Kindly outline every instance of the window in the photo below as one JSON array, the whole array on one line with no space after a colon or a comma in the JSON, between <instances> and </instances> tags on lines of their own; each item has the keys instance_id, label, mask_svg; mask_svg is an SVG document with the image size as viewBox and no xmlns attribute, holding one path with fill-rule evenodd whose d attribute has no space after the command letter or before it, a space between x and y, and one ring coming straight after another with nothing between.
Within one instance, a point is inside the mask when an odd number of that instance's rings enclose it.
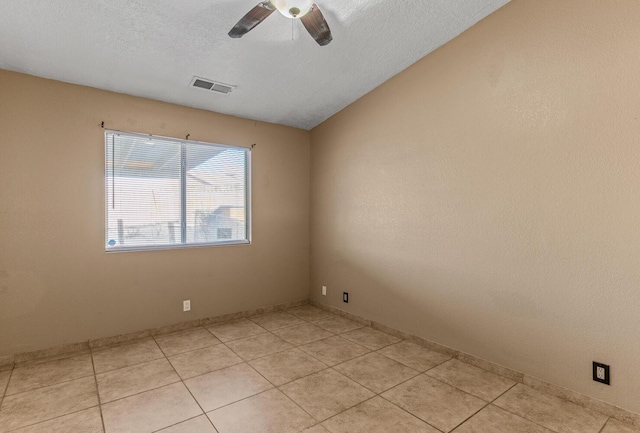
<instances>
[{"instance_id":1,"label":"window","mask_svg":"<svg viewBox=\"0 0 640 433\"><path fill-rule=\"evenodd\" d=\"M106 251L181 247L186 246L242 244L249 244L249 191L250 151L244 148L113 131L105 131L105 152L106 232L105 247Z\"/></svg>"}]
</instances>

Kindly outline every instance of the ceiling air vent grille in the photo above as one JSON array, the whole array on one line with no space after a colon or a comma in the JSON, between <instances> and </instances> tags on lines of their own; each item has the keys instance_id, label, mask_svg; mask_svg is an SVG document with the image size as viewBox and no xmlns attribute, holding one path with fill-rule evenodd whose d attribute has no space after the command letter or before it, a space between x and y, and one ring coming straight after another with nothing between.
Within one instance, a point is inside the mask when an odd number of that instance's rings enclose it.
<instances>
[{"instance_id":1,"label":"ceiling air vent grille","mask_svg":"<svg viewBox=\"0 0 640 433\"><path fill-rule=\"evenodd\" d=\"M222 83L216 81L198 77L194 77L191 82L190 86L193 87L213 92L221 94L229 94L237 86Z\"/></svg>"}]
</instances>

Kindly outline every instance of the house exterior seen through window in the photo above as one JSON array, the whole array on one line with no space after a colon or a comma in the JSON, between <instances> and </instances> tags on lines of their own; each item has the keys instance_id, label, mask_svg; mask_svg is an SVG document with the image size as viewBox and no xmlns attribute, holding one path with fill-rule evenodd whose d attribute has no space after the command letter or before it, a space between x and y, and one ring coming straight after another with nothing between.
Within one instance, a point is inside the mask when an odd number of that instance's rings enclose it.
<instances>
[{"instance_id":1,"label":"house exterior seen through window","mask_svg":"<svg viewBox=\"0 0 640 433\"><path fill-rule=\"evenodd\" d=\"M246 148L113 131L105 131L105 155L106 230L105 251L153 249L209 245L247 244L250 240L249 184L250 174L250 151Z\"/></svg>"}]
</instances>

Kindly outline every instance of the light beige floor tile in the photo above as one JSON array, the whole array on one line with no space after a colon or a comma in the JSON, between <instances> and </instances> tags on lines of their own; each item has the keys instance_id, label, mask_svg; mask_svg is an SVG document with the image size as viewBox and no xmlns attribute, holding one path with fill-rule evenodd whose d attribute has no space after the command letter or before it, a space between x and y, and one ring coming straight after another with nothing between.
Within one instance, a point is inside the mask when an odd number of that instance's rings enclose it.
<instances>
[{"instance_id":1,"label":"light beige floor tile","mask_svg":"<svg viewBox=\"0 0 640 433\"><path fill-rule=\"evenodd\" d=\"M185 384L206 413L223 406L270 389L274 386L265 379L247 364L243 363L187 380Z\"/></svg>"},{"instance_id":2,"label":"light beige floor tile","mask_svg":"<svg viewBox=\"0 0 640 433\"><path fill-rule=\"evenodd\" d=\"M424 373L484 400L488 402L492 401L498 397L510 388L515 385L515 382L498 375L460 361L456 359L451 359L443 364Z\"/></svg>"},{"instance_id":3,"label":"light beige floor tile","mask_svg":"<svg viewBox=\"0 0 640 433\"><path fill-rule=\"evenodd\" d=\"M216 433L215 429L206 415L199 416L159 431L156 433Z\"/></svg>"},{"instance_id":4,"label":"light beige floor tile","mask_svg":"<svg viewBox=\"0 0 640 433\"><path fill-rule=\"evenodd\" d=\"M186 379L243 362L240 358L228 348L222 344L214 346L183 353L168 358L182 379Z\"/></svg>"},{"instance_id":5,"label":"light beige floor tile","mask_svg":"<svg viewBox=\"0 0 640 433\"><path fill-rule=\"evenodd\" d=\"M300 433L328 433L330 432L321 425L319 424L304 430Z\"/></svg>"},{"instance_id":6,"label":"light beige floor tile","mask_svg":"<svg viewBox=\"0 0 640 433\"><path fill-rule=\"evenodd\" d=\"M10 395L60 383L76 379L93 375L93 367L90 354L85 354L78 356L36 364L31 364L25 367L15 368L5 395Z\"/></svg>"},{"instance_id":7,"label":"light beige floor tile","mask_svg":"<svg viewBox=\"0 0 640 433\"><path fill-rule=\"evenodd\" d=\"M376 393L380 393L397 385L419 374L417 371L377 353L370 353L360 357L335 366L334 368L341 373Z\"/></svg>"},{"instance_id":8,"label":"light beige floor tile","mask_svg":"<svg viewBox=\"0 0 640 433\"><path fill-rule=\"evenodd\" d=\"M268 332L265 329L246 319L241 319L241 320L215 325L207 327L208 330L217 337L220 341L225 342L250 337Z\"/></svg>"},{"instance_id":9,"label":"light beige floor tile","mask_svg":"<svg viewBox=\"0 0 640 433\"><path fill-rule=\"evenodd\" d=\"M219 433L297 433L316 423L313 419L277 389L273 389L208 413L209 417Z\"/></svg>"},{"instance_id":10,"label":"light beige floor tile","mask_svg":"<svg viewBox=\"0 0 640 433\"><path fill-rule=\"evenodd\" d=\"M428 425L419 419L411 415L394 405L379 397L375 397L360 404L328 420L322 424L333 433L389 433L393 432L412 433L439 433L436 429Z\"/></svg>"},{"instance_id":11,"label":"light beige floor tile","mask_svg":"<svg viewBox=\"0 0 640 433\"><path fill-rule=\"evenodd\" d=\"M329 338L310 343L299 347L303 351L313 356L329 366L335 365L350 360L371 351L364 347L346 340L338 336L334 336Z\"/></svg>"},{"instance_id":12,"label":"light beige floor tile","mask_svg":"<svg viewBox=\"0 0 640 433\"><path fill-rule=\"evenodd\" d=\"M213 336L210 332L203 328L198 328L194 330L172 334L166 336L156 337L156 341L159 346L166 356L170 356L188 351L215 345L220 344L220 340Z\"/></svg>"},{"instance_id":13,"label":"light beige floor tile","mask_svg":"<svg viewBox=\"0 0 640 433\"><path fill-rule=\"evenodd\" d=\"M331 317L314 322L317 325L327 330L338 334L346 332L363 327L364 325L354 321L344 318L340 316L335 315Z\"/></svg>"},{"instance_id":14,"label":"light beige floor tile","mask_svg":"<svg viewBox=\"0 0 640 433\"><path fill-rule=\"evenodd\" d=\"M285 385L280 388L283 392L317 420L322 421L361 402L374 396L372 392L343 375L333 370L329 369L300 379Z\"/></svg>"},{"instance_id":15,"label":"light beige floor tile","mask_svg":"<svg viewBox=\"0 0 640 433\"><path fill-rule=\"evenodd\" d=\"M333 336L334 334L310 323L303 323L303 324L273 331L273 333L277 335L284 340L296 346L297 346L315 341Z\"/></svg>"},{"instance_id":16,"label":"light beige floor tile","mask_svg":"<svg viewBox=\"0 0 640 433\"><path fill-rule=\"evenodd\" d=\"M455 433L553 433L553 432L532 422L503 410L493 405L489 405L476 414L455 430Z\"/></svg>"},{"instance_id":17,"label":"light beige floor tile","mask_svg":"<svg viewBox=\"0 0 640 433\"><path fill-rule=\"evenodd\" d=\"M142 341L118 346L98 351L93 353L93 360L96 373L100 373L150 361L163 358L164 355L153 339L149 339Z\"/></svg>"},{"instance_id":18,"label":"light beige floor tile","mask_svg":"<svg viewBox=\"0 0 640 433\"><path fill-rule=\"evenodd\" d=\"M595 433L599 432L607 420L607 417L586 408L579 406L546 393L535 390L519 383L493 403L498 406L520 416L559 433Z\"/></svg>"},{"instance_id":19,"label":"light beige floor tile","mask_svg":"<svg viewBox=\"0 0 640 433\"><path fill-rule=\"evenodd\" d=\"M303 323L300 319L293 315L283 312L274 313L263 315L250 317L249 320L268 330L272 331L278 329L290 326L298 325Z\"/></svg>"},{"instance_id":20,"label":"light beige floor tile","mask_svg":"<svg viewBox=\"0 0 640 433\"><path fill-rule=\"evenodd\" d=\"M382 394L383 397L445 433L450 431L469 417L481 409L487 403L477 398L427 376L423 374L404 383Z\"/></svg>"},{"instance_id":21,"label":"light beige floor tile","mask_svg":"<svg viewBox=\"0 0 640 433\"><path fill-rule=\"evenodd\" d=\"M428 370L451 359L451 357L425 348L407 341L400 342L386 347L377 352L381 354L421 372Z\"/></svg>"},{"instance_id":22,"label":"light beige floor tile","mask_svg":"<svg viewBox=\"0 0 640 433\"><path fill-rule=\"evenodd\" d=\"M347 332L341 335L342 337L359 344L372 350L377 350L395 343L396 343L402 340L396 337L368 327L364 327L351 331Z\"/></svg>"},{"instance_id":23,"label":"light beige floor tile","mask_svg":"<svg viewBox=\"0 0 640 433\"><path fill-rule=\"evenodd\" d=\"M284 384L327 368L327 366L309 355L297 349L292 349L286 351L263 357L249 362L249 364L273 384L277 386Z\"/></svg>"},{"instance_id":24,"label":"light beige floor tile","mask_svg":"<svg viewBox=\"0 0 640 433\"><path fill-rule=\"evenodd\" d=\"M236 340L226 343L228 347L245 360L251 360L274 353L287 350L293 347L291 344L286 342L275 335L268 333L240 340Z\"/></svg>"},{"instance_id":25,"label":"light beige floor tile","mask_svg":"<svg viewBox=\"0 0 640 433\"><path fill-rule=\"evenodd\" d=\"M102 410L106 433L149 433L173 425L201 414L201 410L183 383L176 383L164 387L138 394L119 400L102 405Z\"/></svg>"},{"instance_id":26,"label":"light beige floor tile","mask_svg":"<svg viewBox=\"0 0 640 433\"><path fill-rule=\"evenodd\" d=\"M87 377L18 394L4 398L0 412L0 433L38 423L98 405L98 398L94 377Z\"/></svg>"},{"instance_id":27,"label":"light beige floor tile","mask_svg":"<svg viewBox=\"0 0 640 433\"><path fill-rule=\"evenodd\" d=\"M101 404L118 399L174 383L181 380L170 363L165 359L161 359L137 365L107 372L96 375Z\"/></svg>"},{"instance_id":28,"label":"light beige floor tile","mask_svg":"<svg viewBox=\"0 0 640 433\"><path fill-rule=\"evenodd\" d=\"M102 418L98 407L92 408L70 414L28 427L15 430L11 433L103 433Z\"/></svg>"},{"instance_id":29,"label":"light beige floor tile","mask_svg":"<svg viewBox=\"0 0 640 433\"><path fill-rule=\"evenodd\" d=\"M330 318L335 316L334 314L316 307L309 305L298 307L288 310L287 312L296 316L304 320L311 321L316 321Z\"/></svg>"},{"instance_id":30,"label":"light beige floor tile","mask_svg":"<svg viewBox=\"0 0 640 433\"><path fill-rule=\"evenodd\" d=\"M640 428L634 428L634 427L614 419L610 418L607 422L604 428L601 433L640 433Z\"/></svg>"}]
</instances>

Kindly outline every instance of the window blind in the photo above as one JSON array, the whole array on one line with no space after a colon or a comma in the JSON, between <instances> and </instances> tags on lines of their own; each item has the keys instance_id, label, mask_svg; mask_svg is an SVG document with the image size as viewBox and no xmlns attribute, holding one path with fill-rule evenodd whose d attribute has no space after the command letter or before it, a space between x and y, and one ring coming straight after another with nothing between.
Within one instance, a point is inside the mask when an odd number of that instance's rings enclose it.
<instances>
[{"instance_id":1,"label":"window blind","mask_svg":"<svg viewBox=\"0 0 640 433\"><path fill-rule=\"evenodd\" d=\"M249 150L245 148L112 131L105 132L106 251L179 247L193 245L207 245L249 243Z\"/></svg>"}]
</instances>

